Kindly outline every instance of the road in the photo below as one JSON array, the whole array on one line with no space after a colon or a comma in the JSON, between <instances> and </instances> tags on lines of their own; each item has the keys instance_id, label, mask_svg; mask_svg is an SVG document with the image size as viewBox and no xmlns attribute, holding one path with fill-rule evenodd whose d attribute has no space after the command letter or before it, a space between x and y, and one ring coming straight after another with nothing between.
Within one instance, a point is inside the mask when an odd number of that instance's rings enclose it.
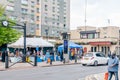
<instances>
[{"instance_id":1,"label":"road","mask_svg":"<svg viewBox=\"0 0 120 80\"><path fill-rule=\"evenodd\" d=\"M73 65L64 65L60 66L44 67L39 67L26 69L12 70L0 71L0 80L81 80L86 76L91 74L100 73L107 71L107 66L104 65L95 67L96 66L83 66L80 64L77 64Z\"/></svg>"}]
</instances>

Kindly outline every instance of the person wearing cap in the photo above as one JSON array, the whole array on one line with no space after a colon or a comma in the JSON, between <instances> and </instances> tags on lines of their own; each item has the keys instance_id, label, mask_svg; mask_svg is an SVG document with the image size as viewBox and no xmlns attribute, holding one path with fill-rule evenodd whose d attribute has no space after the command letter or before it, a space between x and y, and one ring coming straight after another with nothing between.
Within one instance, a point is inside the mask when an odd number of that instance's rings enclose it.
<instances>
[{"instance_id":1,"label":"person wearing cap","mask_svg":"<svg viewBox=\"0 0 120 80\"><path fill-rule=\"evenodd\" d=\"M118 70L119 64L119 60L114 52L109 59L108 62L108 80L111 80L114 73L115 79L115 80L119 80L118 75Z\"/></svg>"}]
</instances>

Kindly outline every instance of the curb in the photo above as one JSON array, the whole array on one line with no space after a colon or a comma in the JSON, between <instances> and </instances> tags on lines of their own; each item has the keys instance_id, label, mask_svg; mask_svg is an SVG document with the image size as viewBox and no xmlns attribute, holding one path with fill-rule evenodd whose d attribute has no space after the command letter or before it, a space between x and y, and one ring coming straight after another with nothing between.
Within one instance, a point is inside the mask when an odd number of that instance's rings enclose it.
<instances>
[{"instance_id":1,"label":"curb","mask_svg":"<svg viewBox=\"0 0 120 80\"><path fill-rule=\"evenodd\" d=\"M50 65L45 65L40 67L47 67L58 66L62 66L69 65L73 65L82 64L80 63L66 63L64 64L58 64L54 65L56 64Z\"/></svg>"},{"instance_id":2,"label":"curb","mask_svg":"<svg viewBox=\"0 0 120 80\"><path fill-rule=\"evenodd\" d=\"M68 63L62 64L64 63L60 64L55 64L55 63L51 65L49 64L39 64L38 62L37 66L33 66L29 64L26 63L25 65L18 63L18 65L13 66L6 69L4 68L0 68L0 71L15 70L25 69L36 68L43 67L47 67L60 66L71 65L75 65L80 64L82 63ZM20 66L21 65L23 66Z\"/></svg>"}]
</instances>

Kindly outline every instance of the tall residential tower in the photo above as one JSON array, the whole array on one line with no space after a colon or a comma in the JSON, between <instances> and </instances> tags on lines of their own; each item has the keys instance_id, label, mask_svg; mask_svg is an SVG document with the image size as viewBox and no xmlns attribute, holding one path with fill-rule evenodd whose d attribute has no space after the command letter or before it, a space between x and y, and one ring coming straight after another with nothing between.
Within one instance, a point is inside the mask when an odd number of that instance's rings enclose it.
<instances>
[{"instance_id":1,"label":"tall residential tower","mask_svg":"<svg viewBox=\"0 0 120 80\"><path fill-rule=\"evenodd\" d=\"M70 0L1 0L0 3L4 4L6 7L6 15L8 16L12 19L18 19L16 20L20 19L22 21L27 20L27 35L31 35L44 37L55 38L60 36L60 33L64 32L68 32L70 28Z\"/></svg>"}]
</instances>

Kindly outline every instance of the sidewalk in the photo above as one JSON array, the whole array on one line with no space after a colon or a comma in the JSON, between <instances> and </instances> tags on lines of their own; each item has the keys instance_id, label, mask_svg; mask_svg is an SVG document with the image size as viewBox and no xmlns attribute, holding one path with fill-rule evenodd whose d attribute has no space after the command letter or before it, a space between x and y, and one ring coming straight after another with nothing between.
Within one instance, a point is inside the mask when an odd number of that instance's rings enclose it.
<instances>
[{"instance_id":1,"label":"sidewalk","mask_svg":"<svg viewBox=\"0 0 120 80\"><path fill-rule=\"evenodd\" d=\"M5 69L5 63L1 62L0 63L0 71L7 70L21 69L30 68L43 67L57 66L68 65L76 64L80 64L80 60L77 60L77 63L75 63L75 60L73 60L71 61L70 59L69 63L65 63L65 64L62 62L58 61L54 61L53 60L52 65L50 63L42 62L38 62L36 67L32 65L30 65L34 63L28 64L30 63L25 62L27 63L16 63L16 64L12 66L7 69ZM14 63L9 63L9 65L12 65Z\"/></svg>"}]
</instances>

